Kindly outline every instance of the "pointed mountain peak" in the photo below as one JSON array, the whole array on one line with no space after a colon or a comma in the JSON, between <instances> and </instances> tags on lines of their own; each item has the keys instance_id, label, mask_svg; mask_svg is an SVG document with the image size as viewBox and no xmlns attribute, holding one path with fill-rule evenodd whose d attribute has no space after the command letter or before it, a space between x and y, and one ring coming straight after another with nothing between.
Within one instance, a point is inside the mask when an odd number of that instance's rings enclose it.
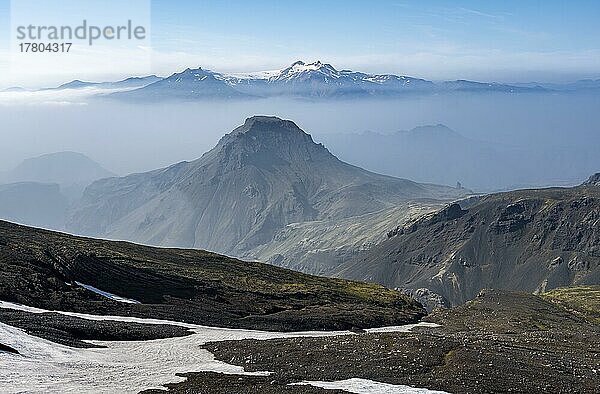
<instances>
[{"instance_id":1,"label":"pointed mountain peak","mask_svg":"<svg viewBox=\"0 0 600 394\"><path fill-rule=\"evenodd\" d=\"M329 69L336 70L333 66L329 64L323 63L319 60L316 61L312 63L306 63L302 61L297 61L287 68L290 69L301 71L317 71L323 69Z\"/></svg>"},{"instance_id":2,"label":"pointed mountain peak","mask_svg":"<svg viewBox=\"0 0 600 394\"><path fill-rule=\"evenodd\" d=\"M315 74L333 78L337 78L340 76L340 72L333 67L332 65L323 63L319 60L312 63L306 63L302 61L296 61L290 66L282 70L276 79L287 80L298 78L303 78Z\"/></svg>"}]
</instances>

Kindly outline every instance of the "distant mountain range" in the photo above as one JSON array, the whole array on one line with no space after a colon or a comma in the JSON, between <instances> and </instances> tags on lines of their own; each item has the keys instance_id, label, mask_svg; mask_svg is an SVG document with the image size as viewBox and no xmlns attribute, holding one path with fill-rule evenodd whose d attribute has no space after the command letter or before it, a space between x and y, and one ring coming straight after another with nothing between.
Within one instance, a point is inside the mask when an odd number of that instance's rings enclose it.
<instances>
[{"instance_id":1,"label":"distant mountain range","mask_svg":"<svg viewBox=\"0 0 600 394\"><path fill-rule=\"evenodd\" d=\"M409 130L386 133L370 131L364 132L323 134L318 137L338 158L375 172L410 179L415 181L454 185L459 182L466 187L481 192L489 192L526 187L541 187L549 185L562 186L570 186L575 185L600 166L600 161L592 145L575 148L569 145L548 148L547 145L539 144L524 145L517 139L512 145L495 143L470 138L442 124L421 126Z\"/></svg>"},{"instance_id":2,"label":"distant mountain range","mask_svg":"<svg viewBox=\"0 0 600 394\"><path fill-rule=\"evenodd\" d=\"M381 286L316 277L260 263L246 262L200 250L161 249L127 243L88 239L16 225L0 220L0 300L16 302L31 306L54 310L166 319L206 325L283 331L363 328L416 322L424 313L422 307L404 295ZM106 294L116 294L139 303L122 303ZM56 329L51 339L60 338L61 334Z\"/></svg>"},{"instance_id":3,"label":"distant mountain range","mask_svg":"<svg viewBox=\"0 0 600 394\"><path fill-rule=\"evenodd\" d=\"M117 239L123 239L154 245L202 248L244 258L258 258L288 267L305 268L302 263L311 260L312 251L326 249L332 254L338 253L340 259L346 253L385 234L385 226L434 209L445 201L457 199L468 194L467 190L414 182L373 173L340 161L322 145L317 143L293 122L273 117L258 116L247 119L244 124L222 138L216 147L195 161L179 163L156 171L97 181L87 188L82 199L71 212L68 229L74 233ZM315 243L301 240L314 234L316 229L329 235L321 248ZM369 231L380 226L380 232ZM318 271L314 266L306 271Z\"/></svg>"},{"instance_id":4,"label":"distant mountain range","mask_svg":"<svg viewBox=\"0 0 600 394\"><path fill-rule=\"evenodd\" d=\"M373 74L348 70L338 70L330 64L319 62L307 63L299 61L279 70L251 73L230 74L217 72L200 68L188 69L165 78L155 76L135 77L115 82L85 82L77 80L47 90L60 90L94 88L107 91L96 92L99 96L134 101L181 100L186 101L209 99L244 99L276 97L311 98L309 99L342 98L395 97L399 95L414 94L443 94L455 92L479 92L530 93L550 91L572 92L582 90L586 91L600 89L600 80L584 80L566 84L524 83L507 84L492 82L479 82L464 80L434 82L414 77L389 74ZM18 91L22 88L11 88L11 91ZM110 93L109 89L120 91Z\"/></svg>"},{"instance_id":5,"label":"distant mountain range","mask_svg":"<svg viewBox=\"0 0 600 394\"><path fill-rule=\"evenodd\" d=\"M238 91L224 81L220 75L206 70L198 69L187 69L180 73L174 74L169 77L162 79L133 90L122 92L113 93L109 97L132 100L148 100L153 101L157 100L174 99L186 101L200 99L229 99L250 97L248 95Z\"/></svg>"},{"instance_id":6,"label":"distant mountain range","mask_svg":"<svg viewBox=\"0 0 600 394\"><path fill-rule=\"evenodd\" d=\"M44 90L54 90L77 89L88 88L111 89L122 89L127 88L127 89L143 87L163 79L163 78L152 75L151 76L141 77L132 77L116 82L88 82L76 80L66 83L54 88L49 88Z\"/></svg>"},{"instance_id":7,"label":"distant mountain range","mask_svg":"<svg viewBox=\"0 0 600 394\"><path fill-rule=\"evenodd\" d=\"M180 73L176 73L165 79L130 92L114 93L109 97L125 99L142 99L153 100L178 99L189 100L205 98L229 99L234 98L283 97L306 98L347 98L388 97L411 93L427 93L459 91L531 92L545 90L540 87L522 87L493 83L482 83L467 81L453 81L438 84L418 78L388 74L370 74L346 70L338 70L331 65L319 61L312 63L297 61L288 67L278 71L241 75L229 75L202 69L188 69Z\"/></svg>"}]
</instances>

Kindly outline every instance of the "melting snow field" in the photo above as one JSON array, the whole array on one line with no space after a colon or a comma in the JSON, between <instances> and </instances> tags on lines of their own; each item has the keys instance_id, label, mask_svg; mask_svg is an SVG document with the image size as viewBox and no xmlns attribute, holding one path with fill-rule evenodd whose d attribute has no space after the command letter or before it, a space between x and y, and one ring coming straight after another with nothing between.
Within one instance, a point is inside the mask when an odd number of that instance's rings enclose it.
<instances>
[{"instance_id":1,"label":"melting snow field","mask_svg":"<svg viewBox=\"0 0 600 394\"><path fill-rule=\"evenodd\" d=\"M54 343L28 334L17 328L0 323L0 342L19 351L20 355L0 352L0 393L34 393L135 393L147 388L161 388L163 384L183 381L176 373L209 371L230 374L265 375L269 372L248 373L241 367L215 360L213 354L199 347L208 342L231 340L254 339L262 340L279 338L354 335L345 331L281 333L208 327L163 320L135 318L116 316L102 316L44 310L0 301L0 308L23 310L32 313L54 312L91 320L107 320L154 324L169 324L190 328L195 334L184 337L144 341L112 342L89 341L107 347L100 349L76 349ZM342 382L306 382L326 389L331 385L355 393L436 393L432 391L406 391L407 389L418 390L401 386L388 385L356 379ZM408 331L417 325L369 330L369 332ZM431 326L423 322L420 326Z\"/></svg>"},{"instance_id":2,"label":"melting snow field","mask_svg":"<svg viewBox=\"0 0 600 394\"><path fill-rule=\"evenodd\" d=\"M394 385L376 382L364 379L353 378L347 380L332 382L328 382L308 381L295 384L296 385L309 385L331 390L343 390L351 393L362 394L446 394L446 392L415 388L409 386L399 385Z\"/></svg>"}]
</instances>

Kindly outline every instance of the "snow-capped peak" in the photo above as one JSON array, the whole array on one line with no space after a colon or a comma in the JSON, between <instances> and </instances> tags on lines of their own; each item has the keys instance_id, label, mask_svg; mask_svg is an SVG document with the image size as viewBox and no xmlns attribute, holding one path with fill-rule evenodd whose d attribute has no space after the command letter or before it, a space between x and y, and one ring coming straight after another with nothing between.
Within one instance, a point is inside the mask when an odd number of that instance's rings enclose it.
<instances>
[{"instance_id":1,"label":"snow-capped peak","mask_svg":"<svg viewBox=\"0 0 600 394\"><path fill-rule=\"evenodd\" d=\"M312 63L306 63L302 61L297 61L287 68L281 71L279 75L270 80L285 81L300 79L305 79L315 75L319 75L325 78L329 78L336 79L340 77L340 72L329 64L322 63L320 60Z\"/></svg>"},{"instance_id":2,"label":"snow-capped peak","mask_svg":"<svg viewBox=\"0 0 600 394\"><path fill-rule=\"evenodd\" d=\"M324 64L319 61L315 61L317 62L307 64L302 61L298 61L294 63L287 69L291 69L295 72L316 71L317 71L324 67Z\"/></svg>"},{"instance_id":3,"label":"snow-capped peak","mask_svg":"<svg viewBox=\"0 0 600 394\"><path fill-rule=\"evenodd\" d=\"M241 73L234 73L222 74L225 80L267 80L273 77L280 75L282 71L280 68L276 70L260 71L255 72Z\"/></svg>"}]
</instances>

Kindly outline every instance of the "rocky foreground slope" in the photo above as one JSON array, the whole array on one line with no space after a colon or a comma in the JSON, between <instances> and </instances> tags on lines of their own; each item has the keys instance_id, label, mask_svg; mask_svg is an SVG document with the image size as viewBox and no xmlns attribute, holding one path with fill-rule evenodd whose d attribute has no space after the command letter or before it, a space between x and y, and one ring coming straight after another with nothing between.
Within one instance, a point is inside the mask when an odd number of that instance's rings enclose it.
<instances>
[{"instance_id":1,"label":"rocky foreground slope","mask_svg":"<svg viewBox=\"0 0 600 394\"><path fill-rule=\"evenodd\" d=\"M377 382L415 387L454 393L597 393L600 386L600 324L584 316L590 310L600 311L599 287L581 287L558 290L539 296L529 294L487 290L465 305L431 314L427 319L440 325L436 328L419 328L407 333L372 333L338 337L282 339L263 341L252 340L221 342L204 345L220 360L243 366L248 371L273 371L270 376L230 376L212 373L188 373L186 382L166 385L171 393L326 393L333 392L310 387L288 386L294 381L340 381L356 378L368 379ZM151 393L165 392L156 390Z\"/></svg>"},{"instance_id":2,"label":"rocky foreground slope","mask_svg":"<svg viewBox=\"0 0 600 394\"><path fill-rule=\"evenodd\" d=\"M429 300L448 305L459 305L472 298L483 288L492 288L541 292L562 286L577 284L600 284L600 188L596 186L592 177L589 182L579 187L516 191L485 196L474 203L454 204L439 212L391 232L390 239L342 266L336 274L341 277L376 282L391 287L410 289Z\"/></svg>"},{"instance_id":3,"label":"rocky foreground slope","mask_svg":"<svg viewBox=\"0 0 600 394\"><path fill-rule=\"evenodd\" d=\"M401 324L418 320L425 312L419 304L404 295L381 286L312 276L260 263L246 262L199 250L161 249L127 243L89 239L25 227L0 221L0 300L46 309L106 315L118 315L164 319L213 326L286 331L321 329L344 329ZM59 335L63 343L78 339L89 339L85 328L75 329L81 322L62 320L56 323L56 315L43 320L20 316L17 312L0 314L0 321L30 329L55 327L68 333ZM127 302L116 301L111 295L125 298ZM100 295L98 289L110 295ZM136 330L129 326L122 330Z\"/></svg>"}]
</instances>

